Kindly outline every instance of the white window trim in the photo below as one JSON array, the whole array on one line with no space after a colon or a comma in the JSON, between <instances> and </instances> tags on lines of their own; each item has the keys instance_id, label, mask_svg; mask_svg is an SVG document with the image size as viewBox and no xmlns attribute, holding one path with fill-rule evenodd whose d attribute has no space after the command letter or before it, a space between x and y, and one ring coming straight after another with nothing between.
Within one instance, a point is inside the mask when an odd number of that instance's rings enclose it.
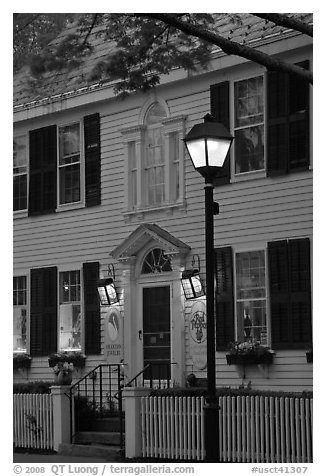
<instances>
[{"instance_id":1,"label":"white window trim","mask_svg":"<svg viewBox=\"0 0 326 476\"><path fill-rule=\"evenodd\" d=\"M30 272L25 270L19 271L21 270L16 270L14 274L13 273L13 277L25 276L26 278L26 353L29 354L30 352ZM13 349L13 354L21 353L22 352L14 351Z\"/></svg>"},{"instance_id":2,"label":"white window trim","mask_svg":"<svg viewBox=\"0 0 326 476\"><path fill-rule=\"evenodd\" d=\"M68 210L78 209L85 206L85 165L84 142L84 130L82 120L79 119L73 120L63 123L57 124L57 203L56 212ZM80 196L80 200L76 202L60 204L60 166L59 162L60 158L59 153L59 128L78 123L79 124L80 132Z\"/></svg>"},{"instance_id":3,"label":"white window trim","mask_svg":"<svg viewBox=\"0 0 326 476\"><path fill-rule=\"evenodd\" d=\"M146 202L143 171L145 158L145 138L146 126L142 125L134 126L121 131L123 138L125 153L125 168L124 172L125 180L125 190L124 217L130 219L136 216L143 218L145 214L164 210L168 213L178 208L185 206L185 181L184 177L185 173L184 167L185 155L185 150L183 142L183 138L185 133L185 124L186 116L182 115L162 120L163 128L163 132L165 156L165 202L161 204L157 204L153 206L148 206ZM176 133L179 140L179 197L175 202L172 197L172 181L171 176L173 172L173 165L170 159L169 152L169 134ZM137 203L133 207L130 186L130 171L129 144L135 142L135 156L137 171Z\"/></svg>"},{"instance_id":4,"label":"white window trim","mask_svg":"<svg viewBox=\"0 0 326 476\"><path fill-rule=\"evenodd\" d=\"M239 173L235 173L235 146L231 147L231 162L230 166L231 168L230 173L231 177L230 182L233 183L264 178L267 176L266 161L266 132L267 110L266 106L267 98L267 91L266 87L267 81L265 69L257 69L249 74L235 75L230 81L230 95L229 99L230 103L230 121L231 127L230 127L232 135L235 136L235 109L234 104L235 96L234 91L236 82L252 79L261 76L263 77L263 89L264 111L263 117L264 135L264 169Z\"/></svg>"},{"instance_id":5,"label":"white window trim","mask_svg":"<svg viewBox=\"0 0 326 476\"><path fill-rule=\"evenodd\" d=\"M80 275L80 297L81 319L81 350L73 350L70 352L78 352L85 353L85 328L84 305L84 292L83 269L79 264L73 265L75 264L70 265L66 264L58 266L57 275L57 352L61 352L60 349L60 274L64 272L73 271L79 271Z\"/></svg>"},{"instance_id":6,"label":"white window trim","mask_svg":"<svg viewBox=\"0 0 326 476\"><path fill-rule=\"evenodd\" d=\"M15 139L21 137L25 137L26 143L26 166L27 188L26 186L27 194L27 202L26 200L27 207L24 209L17 210L13 211L14 215L14 218L24 217L27 216L28 212L29 192L29 140L29 135L27 132L23 132L25 133L18 134L13 137L13 139ZM13 174L13 177L17 176L22 174Z\"/></svg>"},{"instance_id":7,"label":"white window trim","mask_svg":"<svg viewBox=\"0 0 326 476\"><path fill-rule=\"evenodd\" d=\"M243 341L243 337L239 333L238 323L237 306L237 279L236 256L237 254L249 252L263 251L265 259L265 287L266 291L265 295L266 305L266 317L267 339L267 345L271 348L271 330L270 307L270 299L269 282L268 278L269 274L268 263L267 243L262 245L258 245L254 247L245 246L233 247L233 271L234 281L233 285L234 295L234 315L235 337L235 341Z\"/></svg>"}]
</instances>

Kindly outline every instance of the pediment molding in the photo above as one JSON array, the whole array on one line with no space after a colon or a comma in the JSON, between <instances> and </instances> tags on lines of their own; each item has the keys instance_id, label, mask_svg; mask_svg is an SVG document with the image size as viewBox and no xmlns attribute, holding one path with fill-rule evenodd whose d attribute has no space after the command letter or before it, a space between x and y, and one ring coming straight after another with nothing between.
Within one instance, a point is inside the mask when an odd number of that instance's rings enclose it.
<instances>
[{"instance_id":1,"label":"pediment molding","mask_svg":"<svg viewBox=\"0 0 326 476\"><path fill-rule=\"evenodd\" d=\"M146 249L150 246L156 246L163 249L167 255L173 256L177 255L181 258L185 257L189 252L191 248L186 244L162 228L155 224L142 224L135 230L119 245L111 252L111 256L118 261L129 261L142 254L144 249Z\"/></svg>"}]
</instances>

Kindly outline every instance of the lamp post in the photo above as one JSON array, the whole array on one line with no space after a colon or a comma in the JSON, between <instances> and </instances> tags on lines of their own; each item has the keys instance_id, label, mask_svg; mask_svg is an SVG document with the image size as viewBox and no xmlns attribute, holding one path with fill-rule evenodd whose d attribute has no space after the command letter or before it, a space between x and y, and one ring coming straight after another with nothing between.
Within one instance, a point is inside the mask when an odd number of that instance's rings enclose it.
<instances>
[{"instance_id":1,"label":"lamp post","mask_svg":"<svg viewBox=\"0 0 326 476\"><path fill-rule=\"evenodd\" d=\"M207 325L207 387L208 393L204 409L206 462L219 462L219 408L216 395L215 335L214 306L214 204L213 196L214 178L219 170L223 167L224 162L232 143L233 138L223 125L215 121L211 115L207 114L204 118L204 123L196 125L191 129L184 139L189 154L195 168L205 179L205 245L206 267L206 303Z\"/></svg>"}]
</instances>

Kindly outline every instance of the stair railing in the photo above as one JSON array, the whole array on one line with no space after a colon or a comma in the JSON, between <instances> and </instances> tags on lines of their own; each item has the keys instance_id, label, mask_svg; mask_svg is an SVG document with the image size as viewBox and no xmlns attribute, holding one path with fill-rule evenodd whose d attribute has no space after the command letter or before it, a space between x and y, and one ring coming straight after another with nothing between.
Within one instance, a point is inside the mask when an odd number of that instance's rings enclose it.
<instances>
[{"instance_id":1,"label":"stair railing","mask_svg":"<svg viewBox=\"0 0 326 476\"><path fill-rule=\"evenodd\" d=\"M99 364L87 373L70 387L69 392L71 411L71 419L70 423L71 429L71 443L73 441L76 430L75 411L76 407L75 397L85 397L84 405L94 413L95 418L97 414L101 417L109 414L118 413L120 426L120 449L123 450L123 426L122 395L121 390L122 386L123 374L121 371L123 364ZM106 400L103 399L104 390L106 393ZM78 403L81 405L81 401Z\"/></svg>"}]
</instances>

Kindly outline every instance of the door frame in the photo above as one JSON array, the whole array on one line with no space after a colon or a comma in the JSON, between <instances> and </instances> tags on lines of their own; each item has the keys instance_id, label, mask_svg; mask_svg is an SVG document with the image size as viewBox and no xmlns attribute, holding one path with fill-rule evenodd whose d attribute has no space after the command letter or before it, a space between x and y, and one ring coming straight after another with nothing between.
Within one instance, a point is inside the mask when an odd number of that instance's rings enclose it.
<instances>
[{"instance_id":1,"label":"door frame","mask_svg":"<svg viewBox=\"0 0 326 476\"><path fill-rule=\"evenodd\" d=\"M138 334L137 357L138 367L144 368L144 364L143 331L143 289L147 288L164 287L169 287L170 307L170 362L173 363L173 342L172 338L173 322L173 308L172 304L173 292L173 283L171 279L165 279L168 277L164 276L151 274L152 279L149 279L146 275L145 279L139 278L138 282L137 291L138 296L137 303L137 318L138 332L141 330L142 336L140 340ZM153 280L153 276L155 276L155 280ZM172 369L171 371L171 377L172 375Z\"/></svg>"}]
</instances>

